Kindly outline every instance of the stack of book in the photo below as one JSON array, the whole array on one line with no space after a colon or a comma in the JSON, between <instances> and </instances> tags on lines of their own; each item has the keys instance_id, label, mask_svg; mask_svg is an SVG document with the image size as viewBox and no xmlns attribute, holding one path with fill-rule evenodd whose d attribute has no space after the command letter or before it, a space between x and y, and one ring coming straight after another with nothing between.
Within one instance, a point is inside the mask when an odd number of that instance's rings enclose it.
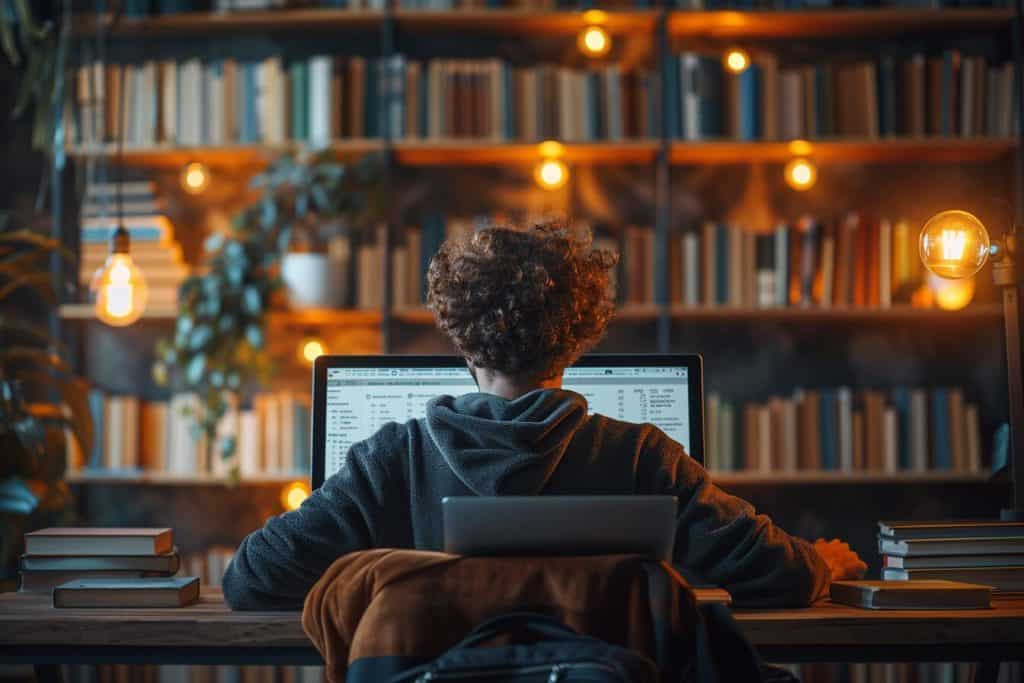
<instances>
[{"instance_id":1,"label":"stack of book","mask_svg":"<svg viewBox=\"0 0 1024 683\"><path fill-rule=\"evenodd\" d=\"M775 55L762 55L738 76L723 69L721 56L686 52L667 62L669 93L666 110L666 124L669 137L687 140L730 138L745 140L810 139L840 137L866 139L888 136L1005 137L1013 136L1015 101L1012 62L987 62L986 57L947 50L939 54L885 55L876 61L780 67Z\"/></svg>"},{"instance_id":2,"label":"stack of book","mask_svg":"<svg viewBox=\"0 0 1024 683\"><path fill-rule=\"evenodd\" d=\"M978 406L965 400L963 389L955 387L874 389L854 390L849 387L822 387L797 390L791 397L774 397L765 402L736 403L714 392L708 394L705 408L707 441L706 466L715 471L753 471L767 474L819 471L892 473L901 472L945 472L978 473L982 472L980 422Z\"/></svg>"},{"instance_id":3,"label":"stack of book","mask_svg":"<svg viewBox=\"0 0 1024 683\"><path fill-rule=\"evenodd\" d=\"M20 561L21 592L49 592L55 587L72 580L83 579L135 579L147 577L171 577L178 571L180 562L177 550L174 546L172 530L168 528L81 528L68 527L43 529L25 534L25 552Z\"/></svg>"},{"instance_id":4,"label":"stack of book","mask_svg":"<svg viewBox=\"0 0 1024 683\"><path fill-rule=\"evenodd\" d=\"M98 269L103 266L110 254L111 237L119 225L118 212L123 216L121 222L131 237L131 257L144 276L148 292L147 310L151 312L176 313L178 288L189 273L180 246L175 239L172 226L164 214L152 181L92 183L87 188L82 214L79 280L87 287Z\"/></svg>"},{"instance_id":5,"label":"stack of book","mask_svg":"<svg viewBox=\"0 0 1024 683\"><path fill-rule=\"evenodd\" d=\"M965 521L879 522L878 542L883 561L882 578L886 580L920 580L937 579L959 581L990 586L1000 592L1024 592L1024 522L988 520Z\"/></svg>"}]
</instances>

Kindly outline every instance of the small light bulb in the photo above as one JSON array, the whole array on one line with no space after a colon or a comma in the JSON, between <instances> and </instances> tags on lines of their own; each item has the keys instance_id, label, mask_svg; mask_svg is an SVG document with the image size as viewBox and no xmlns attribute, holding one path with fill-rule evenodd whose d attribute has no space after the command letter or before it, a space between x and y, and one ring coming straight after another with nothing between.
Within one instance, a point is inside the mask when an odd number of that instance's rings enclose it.
<instances>
[{"instance_id":1,"label":"small light bulb","mask_svg":"<svg viewBox=\"0 0 1024 683\"><path fill-rule=\"evenodd\" d=\"M784 169L784 177L787 184L794 190L803 191L810 189L815 184L817 177L817 169L813 162L804 158L796 158L787 163Z\"/></svg>"},{"instance_id":2,"label":"small light bulb","mask_svg":"<svg viewBox=\"0 0 1024 683\"><path fill-rule=\"evenodd\" d=\"M538 184L543 188L549 190L555 190L564 186L568 180L569 173L568 168L564 162L556 159L546 159L537 166L535 173L535 178Z\"/></svg>"},{"instance_id":3,"label":"small light bulb","mask_svg":"<svg viewBox=\"0 0 1024 683\"><path fill-rule=\"evenodd\" d=\"M746 51L739 48L732 48L725 56L723 61L726 68L731 72L735 74L739 74L745 71L750 66L750 58Z\"/></svg>"},{"instance_id":4,"label":"small light bulb","mask_svg":"<svg viewBox=\"0 0 1024 683\"><path fill-rule=\"evenodd\" d=\"M117 326L131 325L141 317L145 309L148 294L145 280L140 269L135 266L129 254L125 253L113 253L95 274L90 285L90 289L95 299L95 311L97 318L108 325Z\"/></svg>"},{"instance_id":5,"label":"small light bulb","mask_svg":"<svg viewBox=\"0 0 1024 683\"><path fill-rule=\"evenodd\" d=\"M200 162L190 162L182 169L180 180L183 189L190 194L197 195L205 191L210 182L210 172L206 165Z\"/></svg>"},{"instance_id":6,"label":"small light bulb","mask_svg":"<svg viewBox=\"0 0 1024 683\"><path fill-rule=\"evenodd\" d=\"M935 305L945 310L959 310L967 306L973 298L975 291L975 279L971 277L953 280L942 278L933 273L928 273L927 283L933 294Z\"/></svg>"},{"instance_id":7,"label":"small light bulb","mask_svg":"<svg viewBox=\"0 0 1024 683\"><path fill-rule=\"evenodd\" d=\"M280 500L283 508L287 511L292 511L298 509L311 493L309 485L303 481L293 481L286 485L281 491Z\"/></svg>"},{"instance_id":8,"label":"small light bulb","mask_svg":"<svg viewBox=\"0 0 1024 683\"><path fill-rule=\"evenodd\" d=\"M611 38L607 31L601 26L592 25L585 28L580 34L578 40L578 46L582 53L590 57L598 57L606 55L610 51L611 45Z\"/></svg>"},{"instance_id":9,"label":"small light bulb","mask_svg":"<svg viewBox=\"0 0 1024 683\"><path fill-rule=\"evenodd\" d=\"M300 361L307 365L312 366L315 361L318 357L327 353L326 343L321 339L317 337L306 337L300 343L298 349L298 354Z\"/></svg>"},{"instance_id":10,"label":"small light bulb","mask_svg":"<svg viewBox=\"0 0 1024 683\"><path fill-rule=\"evenodd\" d=\"M921 231L919 239L919 256L928 270L940 277L951 279L969 278L978 272L984 265L990 255L991 243L987 230L978 218L965 211L949 210L935 215L927 221Z\"/></svg>"}]
</instances>

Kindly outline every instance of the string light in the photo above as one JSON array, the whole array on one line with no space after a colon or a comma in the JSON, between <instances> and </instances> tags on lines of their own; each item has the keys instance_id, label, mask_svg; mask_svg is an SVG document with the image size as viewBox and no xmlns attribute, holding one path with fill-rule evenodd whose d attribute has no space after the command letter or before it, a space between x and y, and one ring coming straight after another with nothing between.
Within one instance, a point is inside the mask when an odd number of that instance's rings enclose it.
<instances>
[{"instance_id":1,"label":"string light","mask_svg":"<svg viewBox=\"0 0 1024 683\"><path fill-rule=\"evenodd\" d=\"M327 353L327 346L325 341L318 337L310 336L302 339L299 344L298 349L298 359L305 365L312 366L316 358Z\"/></svg>"},{"instance_id":2,"label":"string light","mask_svg":"<svg viewBox=\"0 0 1024 683\"><path fill-rule=\"evenodd\" d=\"M584 55L593 58L605 56L610 51L612 42L609 34L602 26L592 25L584 28L579 35L577 43L580 50Z\"/></svg>"},{"instance_id":3,"label":"string light","mask_svg":"<svg viewBox=\"0 0 1024 683\"><path fill-rule=\"evenodd\" d=\"M287 511L292 511L298 509L311 493L310 487L306 482L296 480L288 484L281 490L280 500L282 507Z\"/></svg>"},{"instance_id":4,"label":"string light","mask_svg":"<svg viewBox=\"0 0 1024 683\"><path fill-rule=\"evenodd\" d=\"M567 183L569 175L568 168L565 163L557 159L545 159L540 162L535 170L535 178L538 184L543 188L547 190L555 190L561 188Z\"/></svg>"},{"instance_id":5,"label":"string light","mask_svg":"<svg viewBox=\"0 0 1024 683\"><path fill-rule=\"evenodd\" d=\"M138 320L144 314L148 293L146 283L141 271L134 263L130 255L130 240L128 231L122 225L114 233L111 246L111 253L102 267L97 270L90 284L90 290L95 298L94 309L97 318L108 325L119 327L130 325Z\"/></svg>"},{"instance_id":6,"label":"string light","mask_svg":"<svg viewBox=\"0 0 1024 683\"><path fill-rule=\"evenodd\" d=\"M210 172L207 166L200 162L190 162L183 167L180 177L180 182L183 189L190 194L197 195L203 193L207 188L210 182L211 176Z\"/></svg>"},{"instance_id":7,"label":"string light","mask_svg":"<svg viewBox=\"0 0 1024 683\"><path fill-rule=\"evenodd\" d=\"M784 177L786 182L792 189L800 191L805 191L813 187L817 179L817 169L814 163L808 159L804 158L795 158L786 164L784 171Z\"/></svg>"},{"instance_id":8,"label":"string light","mask_svg":"<svg viewBox=\"0 0 1024 683\"><path fill-rule=\"evenodd\" d=\"M740 48L732 48L726 54L723 59L723 63L726 69L735 74L739 74L745 71L750 65L750 58L747 52Z\"/></svg>"}]
</instances>

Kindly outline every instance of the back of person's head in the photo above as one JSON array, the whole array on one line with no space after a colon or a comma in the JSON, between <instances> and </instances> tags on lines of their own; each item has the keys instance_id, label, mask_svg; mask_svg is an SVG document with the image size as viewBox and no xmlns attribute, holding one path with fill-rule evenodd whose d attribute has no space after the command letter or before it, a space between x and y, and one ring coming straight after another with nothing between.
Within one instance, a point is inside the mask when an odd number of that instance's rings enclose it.
<instances>
[{"instance_id":1,"label":"back of person's head","mask_svg":"<svg viewBox=\"0 0 1024 683\"><path fill-rule=\"evenodd\" d=\"M477 231L469 240L445 242L431 262L428 274L427 302L441 330L448 335L458 352L479 368L486 368L511 377L542 379L554 378L600 340L615 310L608 275L617 258L610 252L593 249L588 235L581 235L559 226L545 225L523 230L495 227Z\"/></svg>"}]
</instances>

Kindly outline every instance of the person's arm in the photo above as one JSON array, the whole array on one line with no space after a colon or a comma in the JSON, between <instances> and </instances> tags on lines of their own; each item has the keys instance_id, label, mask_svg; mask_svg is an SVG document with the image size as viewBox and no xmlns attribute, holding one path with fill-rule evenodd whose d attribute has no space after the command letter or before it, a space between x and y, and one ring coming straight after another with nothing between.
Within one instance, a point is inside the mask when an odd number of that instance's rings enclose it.
<instances>
[{"instance_id":1,"label":"person's arm","mask_svg":"<svg viewBox=\"0 0 1024 683\"><path fill-rule=\"evenodd\" d=\"M682 447L655 428L644 450L660 463L658 477L662 480L663 489L680 498L674 559L683 569L704 581L725 588L738 606L789 607L807 606L826 595L831 578L829 568L810 543L791 536L775 525L767 516L758 514L750 503L724 492L713 484L707 472L683 451Z\"/></svg>"},{"instance_id":2,"label":"person's arm","mask_svg":"<svg viewBox=\"0 0 1024 683\"><path fill-rule=\"evenodd\" d=\"M272 518L261 528L248 535L240 545L222 580L225 601L234 610L274 609L300 609L307 592L337 558L347 553L378 546L383 538L394 537L388 531L389 521L401 516L397 509L386 510L385 501L396 502L387 462L395 462L394 451L404 449L405 427L396 424L387 426L368 440L353 445L341 470L330 478L297 509Z\"/></svg>"}]
</instances>

